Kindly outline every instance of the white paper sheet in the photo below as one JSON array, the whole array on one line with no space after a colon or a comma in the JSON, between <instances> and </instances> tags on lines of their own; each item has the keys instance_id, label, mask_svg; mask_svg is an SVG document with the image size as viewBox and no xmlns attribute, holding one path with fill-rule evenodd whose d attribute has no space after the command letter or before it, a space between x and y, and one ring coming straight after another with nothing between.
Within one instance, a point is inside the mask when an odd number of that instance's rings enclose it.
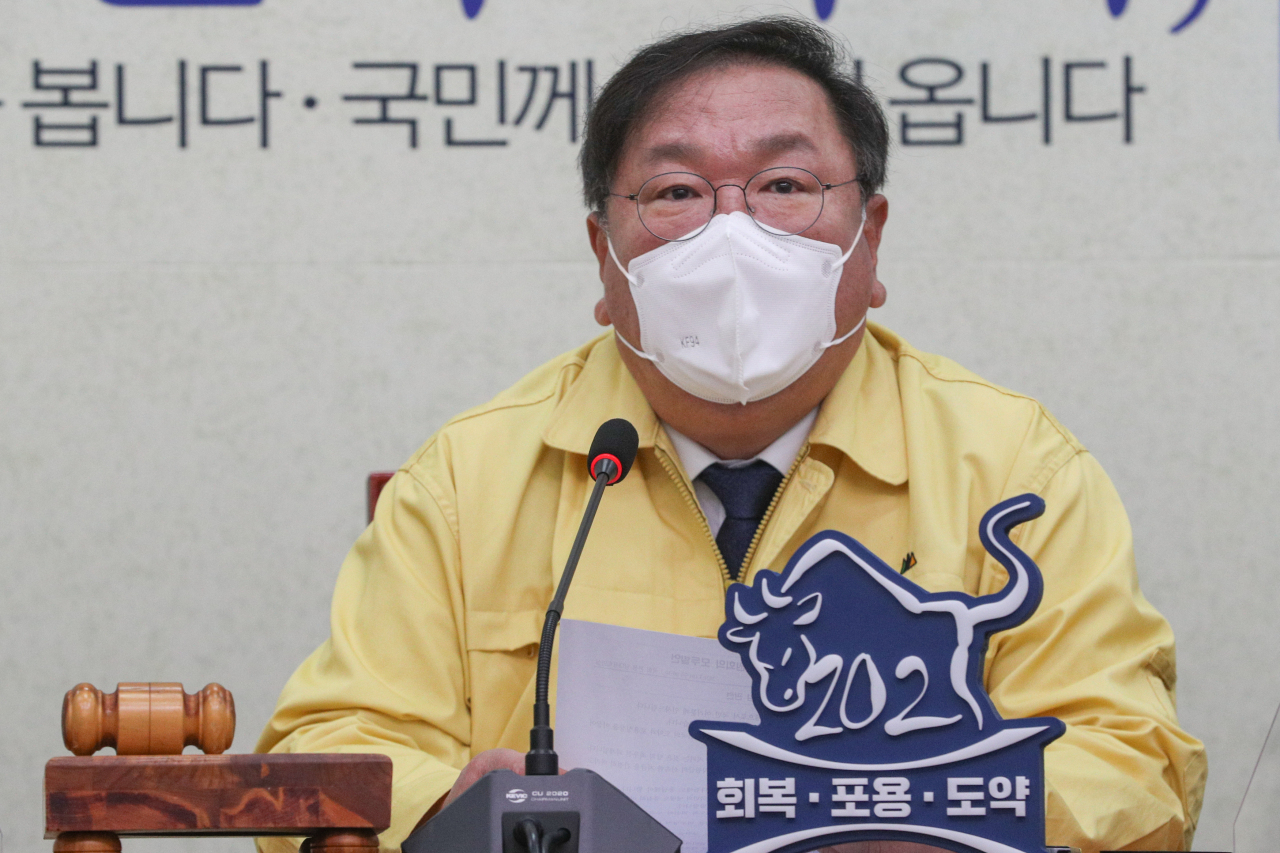
<instances>
[{"instance_id":1,"label":"white paper sheet","mask_svg":"<svg viewBox=\"0 0 1280 853\"><path fill-rule=\"evenodd\" d=\"M750 699L751 682L738 657L711 640L564 619L560 626L555 732L555 745L563 768L581 767L593 770L615 785L683 840L682 853L707 853L705 745L688 735L688 724L697 719L760 722Z\"/></svg>"}]
</instances>

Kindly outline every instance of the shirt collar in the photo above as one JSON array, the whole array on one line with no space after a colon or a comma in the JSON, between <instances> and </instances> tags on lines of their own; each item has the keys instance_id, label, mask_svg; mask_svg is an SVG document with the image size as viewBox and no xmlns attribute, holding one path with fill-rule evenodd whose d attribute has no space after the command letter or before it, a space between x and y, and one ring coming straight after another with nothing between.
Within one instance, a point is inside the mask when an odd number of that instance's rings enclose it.
<instances>
[{"instance_id":1,"label":"shirt collar","mask_svg":"<svg viewBox=\"0 0 1280 853\"><path fill-rule=\"evenodd\" d=\"M691 480L695 479L711 464L724 463L731 467L739 467L761 459L783 475L787 474L808 437L818 412L815 407L785 433L754 457L742 460L722 460L703 446L679 432L668 424L663 423L683 467Z\"/></svg>"},{"instance_id":2,"label":"shirt collar","mask_svg":"<svg viewBox=\"0 0 1280 853\"><path fill-rule=\"evenodd\" d=\"M907 458L902 405L897 380L896 361L899 342L893 334L869 322L858 352L816 414L807 438L811 444L829 445L849 457L867 473L893 486L907 482ZM611 418L620 416L631 421L638 431L640 448L652 448L664 430L621 358L611 330L593 341L579 371L557 406L542 436L546 445L586 456L598 425ZM788 470L795 456L793 452L779 470ZM686 463L683 452L678 450L682 464ZM686 466L691 478L696 475Z\"/></svg>"}]
</instances>

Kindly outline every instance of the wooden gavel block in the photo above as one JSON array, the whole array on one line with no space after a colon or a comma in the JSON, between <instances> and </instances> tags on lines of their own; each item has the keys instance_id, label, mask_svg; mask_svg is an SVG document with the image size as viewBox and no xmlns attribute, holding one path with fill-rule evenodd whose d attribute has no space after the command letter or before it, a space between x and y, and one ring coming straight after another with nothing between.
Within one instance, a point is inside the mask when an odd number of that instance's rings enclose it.
<instances>
[{"instance_id":1,"label":"wooden gavel block","mask_svg":"<svg viewBox=\"0 0 1280 853\"><path fill-rule=\"evenodd\" d=\"M231 746L235 729L235 709L231 693L219 684L210 684L196 694L186 694L180 683L120 683L115 693L107 694L86 682L69 690L64 699L62 715L62 731L65 745L74 755L89 756L104 747L114 747L118 755L179 755L186 746L195 746L207 754L221 754Z\"/></svg>"},{"instance_id":2,"label":"wooden gavel block","mask_svg":"<svg viewBox=\"0 0 1280 853\"><path fill-rule=\"evenodd\" d=\"M121 683L112 695L82 683L67 693L63 707L63 732L66 745L78 757L52 758L45 770L46 838L55 838L54 853L112 853L121 849L120 837L260 835L307 836L310 853L376 853L378 833L390 826L392 763L381 754L316 754L220 755L230 746L234 732L234 705L230 692L216 683L191 696L178 684ZM185 745L195 745L210 755L181 755ZM115 746L118 755L92 756L103 746Z\"/></svg>"}]
</instances>

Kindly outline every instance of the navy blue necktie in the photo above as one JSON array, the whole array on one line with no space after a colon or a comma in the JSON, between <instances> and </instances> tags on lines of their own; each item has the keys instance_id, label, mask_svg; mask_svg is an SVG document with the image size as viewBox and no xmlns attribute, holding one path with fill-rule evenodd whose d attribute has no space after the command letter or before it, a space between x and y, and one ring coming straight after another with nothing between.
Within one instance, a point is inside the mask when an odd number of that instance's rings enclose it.
<instances>
[{"instance_id":1,"label":"navy blue necktie","mask_svg":"<svg viewBox=\"0 0 1280 853\"><path fill-rule=\"evenodd\" d=\"M726 562L731 579L738 579L744 559L761 521L783 479L783 475L766 462L758 460L748 465L732 469L718 462L709 466L697 477L714 492L724 506L726 517L716 537L716 542Z\"/></svg>"}]
</instances>

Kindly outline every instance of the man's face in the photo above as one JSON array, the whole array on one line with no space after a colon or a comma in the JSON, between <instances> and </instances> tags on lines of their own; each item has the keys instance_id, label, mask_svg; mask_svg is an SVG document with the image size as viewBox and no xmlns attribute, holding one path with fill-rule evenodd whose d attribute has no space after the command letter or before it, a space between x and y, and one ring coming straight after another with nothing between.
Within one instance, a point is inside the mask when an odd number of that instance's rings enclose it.
<instances>
[{"instance_id":1,"label":"man's face","mask_svg":"<svg viewBox=\"0 0 1280 853\"><path fill-rule=\"evenodd\" d=\"M649 120L634 131L623 153L611 190L620 195L635 193L648 178L664 172L685 171L704 176L714 186L743 185L760 170L778 166L795 166L809 170L825 183L840 183L855 178L858 169L850 145L840 130L823 88L802 73L778 66L736 64L699 73L680 83L654 106ZM628 341L640 346L641 336L628 282L608 255L607 236L622 265L664 244L641 224L633 201L611 197L604 222L593 214L588 221L588 232L599 264L605 295L595 309L601 325L612 324ZM868 200L864 237L843 268L836 301L837 337L854 327L871 307L883 305L886 293L875 277L876 254L888 204L878 195ZM830 348L812 368L784 392L744 406L729 406L724 417L743 417L768 407L800 408L792 423L825 397L856 351L862 331L843 344ZM822 216L802 236L848 249L858 231L862 199L857 183L827 190ZM653 365L621 347L621 354L658 415L681 428L663 408L702 409L724 406L696 399L669 382ZM727 186L717 192L717 214L746 210L742 191Z\"/></svg>"}]
</instances>

